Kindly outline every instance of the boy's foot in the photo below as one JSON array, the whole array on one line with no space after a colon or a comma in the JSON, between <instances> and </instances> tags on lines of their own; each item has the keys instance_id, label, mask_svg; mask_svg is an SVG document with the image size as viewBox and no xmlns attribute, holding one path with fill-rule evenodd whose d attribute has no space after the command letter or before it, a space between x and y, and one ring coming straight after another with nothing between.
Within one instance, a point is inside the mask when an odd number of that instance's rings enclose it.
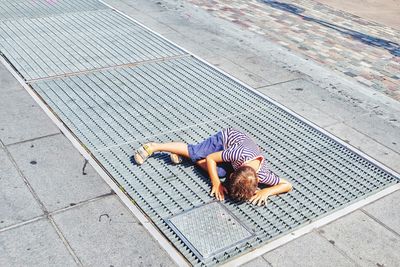
<instances>
[{"instance_id":1,"label":"boy's foot","mask_svg":"<svg viewBox=\"0 0 400 267\"><path fill-rule=\"evenodd\" d=\"M170 158L172 162L172 163L177 164L178 164L182 163L183 160L182 156L181 156L177 154L172 153L170 154Z\"/></svg>"},{"instance_id":2,"label":"boy's foot","mask_svg":"<svg viewBox=\"0 0 400 267\"><path fill-rule=\"evenodd\" d=\"M135 153L134 158L137 164L140 165L144 163L147 159L147 158L153 154L152 145L151 143L148 143L141 146L141 147L137 149Z\"/></svg>"}]
</instances>

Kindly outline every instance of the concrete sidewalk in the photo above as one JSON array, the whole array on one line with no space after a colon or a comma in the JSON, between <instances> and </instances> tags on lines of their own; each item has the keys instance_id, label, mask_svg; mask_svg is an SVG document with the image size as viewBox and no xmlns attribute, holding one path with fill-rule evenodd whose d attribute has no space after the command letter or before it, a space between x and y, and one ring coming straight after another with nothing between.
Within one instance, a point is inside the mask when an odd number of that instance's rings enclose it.
<instances>
[{"instance_id":1,"label":"concrete sidewalk","mask_svg":"<svg viewBox=\"0 0 400 267\"><path fill-rule=\"evenodd\" d=\"M1 146L0 153L0 266L50 266L175 266L174 262L123 204L102 179L91 167L84 165L84 160L5 67L1 65L0 70L0 133ZM400 173L400 106L399 102L338 74L311 60L295 54L271 42L264 37L237 25L213 16L185 1L119 1L107 0L109 4L131 16L157 32L243 81L319 126L325 129L394 170ZM400 190L393 193L350 214L280 247L250 262L249 266L400 266L400 211L396 204L400 201Z\"/></svg>"}]
</instances>

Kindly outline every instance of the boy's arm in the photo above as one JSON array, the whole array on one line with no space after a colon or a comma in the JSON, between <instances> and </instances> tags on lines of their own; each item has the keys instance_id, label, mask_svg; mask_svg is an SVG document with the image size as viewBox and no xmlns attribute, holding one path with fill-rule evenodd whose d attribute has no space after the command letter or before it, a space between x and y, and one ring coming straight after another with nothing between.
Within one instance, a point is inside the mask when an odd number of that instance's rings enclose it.
<instances>
[{"instance_id":1,"label":"boy's arm","mask_svg":"<svg viewBox=\"0 0 400 267\"><path fill-rule=\"evenodd\" d=\"M280 178L280 182L276 185L266 188L257 191L253 197L249 200L252 204L259 205L259 206L263 204L263 201L266 206L267 202L267 199L269 196L276 195L283 193L286 193L292 190L293 187L292 187L291 183L284 179Z\"/></svg>"},{"instance_id":2,"label":"boy's arm","mask_svg":"<svg viewBox=\"0 0 400 267\"><path fill-rule=\"evenodd\" d=\"M219 200L224 200L224 195L227 191L226 190L223 186L218 176L217 169L217 163L222 162L223 162L222 157L222 151L220 151L208 155L206 158L207 168L211 180L212 186L211 196L215 194L215 197Z\"/></svg>"}]
</instances>

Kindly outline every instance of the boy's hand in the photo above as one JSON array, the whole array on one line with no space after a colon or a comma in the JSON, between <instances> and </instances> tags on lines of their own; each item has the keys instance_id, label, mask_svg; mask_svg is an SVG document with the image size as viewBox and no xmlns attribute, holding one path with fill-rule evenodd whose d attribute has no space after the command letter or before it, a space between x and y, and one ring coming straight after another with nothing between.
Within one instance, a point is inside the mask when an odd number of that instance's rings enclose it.
<instances>
[{"instance_id":1,"label":"boy's hand","mask_svg":"<svg viewBox=\"0 0 400 267\"><path fill-rule=\"evenodd\" d=\"M212 186L211 196L215 195L216 199L222 201L224 200L224 193L227 193L227 189L219 182Z\"/></svg>"},{"instance_id":2,"label":"boy's hand","mask_svg":"<svg viewBox=\"0 0 400 267\"><path fill-rule=\"evenodd\" d=\"M270 195L270 193L269 191L264 189L265 190L257 190L252 198L249 200L252 204L260 206L264 204L265 205L267 205L267 200Z\"/></svg>"}]
</instances>

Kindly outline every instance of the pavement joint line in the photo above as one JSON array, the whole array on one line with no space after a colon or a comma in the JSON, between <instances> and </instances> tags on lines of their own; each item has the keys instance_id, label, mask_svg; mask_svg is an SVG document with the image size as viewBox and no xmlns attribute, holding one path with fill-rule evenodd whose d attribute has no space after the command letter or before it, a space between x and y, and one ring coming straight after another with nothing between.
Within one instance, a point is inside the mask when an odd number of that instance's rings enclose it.
<instances>
[{"instance_id":1,"label":"pavement joint line","mask_svg":"<svg viewBox=\"0 0 400 267\"><path fill-rule=\"evenodd\" d=\"M233 259L231 261L221 265L221 267L235 267L241 265L254 259L297 238L313 231L313 230L328 224L344 216L349 214L354 211L359 209L368 204L392 193L400 189L400 183L396 184L388 187L376 193L334 212L320 219L303 226L287 234L251 251L246 254Z\"/></svg>"},{"instance_id":2,"label":"pavement joint line","mask_svg":"<svg viewBox=\"0 0 400 267\"><path fill-rule=\"evenodd\" d=\"M28 189L31 193L35 199L38 203L42 211L46 214L48 214L48 210L46 208L44 204L40 199L36 192L35 192L33 188L23 173L18 166L18 165L7 148L6 146L4 149L4 150L12 164L15 168L17 171L19 175L23 180ZM0 143L4 146L3 142L0 139Z\"/></svg>"},{"instance_id":3,"label":"pavement joint line","mask_svg":"<svg viewBox=\"0 0 400 267\"><path fill-rule=\"evenodd\" d=\"M322 128L326 129L333 126L343 123L345 122L343 121L336 121L338 122L334 122L327 125Z\"/></svg>"},{"instance_id":4,"label":"pavement joint line","mask_svg":"<svg viewBox=\"0 0 400 267\"><path fill-rule=\"evenodd\" d=\"M360 209L363 213L369 217L377 223L379 224L386 229L391 232L395 235L399 237L400 237L400 233L396 232L395 230L388 226L377 218L364 209L364 207L361 209Z\"/></svg>"},{"instance_id":5,"label":"pavement joint line","mask_svg":"<svg viewBox=\"0 0 400 267\"><path fill-rule=\"evenodd\" d=\"M42 219L46 219L47 218L46 214L42 214L42 215L29 219L25 221L10 225L0 229L0 235L3 231L4 232L20 227L25 225L31 223L38 221Z\"/></svg>"},{"instance_id":6,"label":"pavement joint line","mask_svg":"<svg viewBox=\"0 0 400 267\"><path fill-rule=\"evenodd\" d=\"M355 266L362 267L361 265L356 262L343 250L335 245L336 244L331 243L329 239L328 239L324 236L317 230L316 231L314 230L313 232L328 242L329 242L330 245L334 247L334 249L338 251L341 254L347 259L352 262Z\"/></svg>"},{"instance_id":7,"label":"pavement joint line","mask_svg":"<svg viewBox=\"0 0 400 267\"><path fill-rule=\"evenodd\" d=\"M273 267L272 263L266 259L265 255L262 255L261 258L265 261L272 267Z\"/></svg>"},{"instance_id":8,"label":"pavement joint line","mask_svg":"<svg viewBox=\"0 0 400 267\"><path fill-rule=\"evenodd\" d=\"M14 229L27 224L43 219L48 218L46 217L56 215L58 214L84 205L93 202L115 195L115 192L111 192L93 198L82 201L71 206L68 206L49 212L21 222L7 226L3 228L0 228L0 233L3 232Z\"/></svg>"},{"instance_id":9,"label":"pavement joint line","mask_svg":"<svg viewBox=\"0 0 400 267\"><path fill-rule=\"evenodd\" d=\"M49 215L54 215L70 210L78 207L83 206L89 203L95 202L108 197L115 195L115 192L110 192L93 198L81 201L82 202L75 203L72 205L61 208L51 212L49 212Z\"/></svg>"},{"instance_id":10,"label":"pavement joint line","mask_svg":"<svg viewBox=\"0 0 400 267\"><path fill-rule=\"evenodd\" d=\"M13 143L8 144L4 146L8 147L12 146L26 143L35 141L50 137L56 136L62 134L61 132L57 132L59 133L55 133L41 136L25 140Z\"/></svg>"},{"instance_id":11,"label":"pavement joint line","mask_svg":"<svg viewBox=\"0 0 400 267\"><path fill-rule=\"evenodd\" d=\"M287 83L299 80L304 80L304 79L300 77L301 78L296 78L285 81L283 81L267 85L263 86L256 87L253 89L259 90L264 89L262 88L269 89L265 87L271 87L273 86Z\"/></svg>"},{"instance_id":12,"label":"pavement joint line","mask_svg":"<svg viewBox=\"0 0 400 267\"><path fill-rule=\"evenodd\" d=\"M80 266L84 266L83 264L70 245L68 241L63 234L54 220L51 215L48 215L47 217L55 230L57 234L62 241L65 246L73 258L76 263Z\"/></svg>"},{"instance_id":13,"label":"pavement joint line","mask_svg":"<svg viewBox=\"0 0 400 267\"><path fill-rule=\"evenodd\" d=\"M39 78L34 79L26 80L26 83L30 84L42 81L47 81L56 79L60 78L64 78L72 76L78 76L84 74L89 74L91 73L117 69L122 68L135 67L150 63L161 62L170 60L183 58L192 56L188 53L186 53L186 54L174 56L165 57L154 59L146 60L138 62L123 64L104 67L91 69L89 70L74 72L65 73L60 75L56 75Z\"/></svg>"}]
</instances>

